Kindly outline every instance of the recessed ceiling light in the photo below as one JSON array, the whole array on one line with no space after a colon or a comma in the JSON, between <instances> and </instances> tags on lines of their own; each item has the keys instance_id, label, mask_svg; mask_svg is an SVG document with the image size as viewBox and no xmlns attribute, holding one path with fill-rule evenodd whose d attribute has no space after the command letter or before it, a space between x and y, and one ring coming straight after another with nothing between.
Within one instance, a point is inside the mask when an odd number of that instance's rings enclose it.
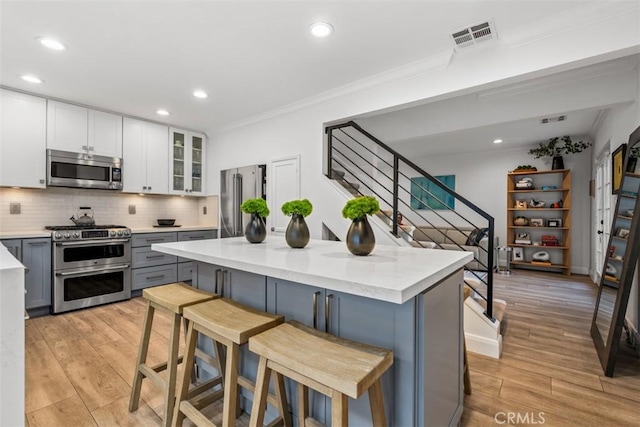
<instances>
[{"instance_id":1,"label":"recessed ceiling light","mask_svg":"<svg viewBox=\"0 0 640 427\"><path fill-rule=\"evenodd\" d=\"M333 32L333 28L330 24L322 22L318 22L313 24L309 27L310 33L316 37L325 37L329 35Z\"/></svg>"},{"instance_id":2,"label":"recessed ceiling light","mask_svg":"<svg viewBox=\"0 0 640 427\"><path fill-rule=\"evenodd\" d=\"M21 78L26 81L32 83L39 84L43 83L43 80L35 76L31 75L22 75Z\"/></svg>"},{"instance_id":3,"label":"recessed ceiling light","mask_svg":"<svg viewBox=\"0 0 640 427\"><path fill-rule=\"evenodd\" d=\"M501 139L497 139L493 140L493 143L495 144L499 144L503 142L503 140Z\"/></svg>"},{"instance_id":4,"label":"recessed ceiling light","mask_svg":"<svg viewBox=\"0 0 640 427\"><path fill-rule=\"evenodd\" d=\"M161 109L160 109L155 112L159 115L166 116L170 115L170 114L167 110Z\"/></svg>"},{"instance_id":5,"label":"recessed ceiling light","mask_svg":"<svg viewBox=\"0 0 640 427\"><path fill-rule=\"evenodd\" d=\"M59 50L57 51L65 50L66 46L60 42L54 39L43 37L41 37L37 39L42 45L53 50Z\"/></svg>"},{"instance_id":6,"label":"recessed ceiling light","mask_svg":"<svg viewBox=\"0 0 640 427\"><path fill-rule=\"evenodd\" d=\"M207 98L208 96L209 95L205 92L201 90L197 90L193 92L193 95L198 98Z\"/></svg>"}]
</instances>

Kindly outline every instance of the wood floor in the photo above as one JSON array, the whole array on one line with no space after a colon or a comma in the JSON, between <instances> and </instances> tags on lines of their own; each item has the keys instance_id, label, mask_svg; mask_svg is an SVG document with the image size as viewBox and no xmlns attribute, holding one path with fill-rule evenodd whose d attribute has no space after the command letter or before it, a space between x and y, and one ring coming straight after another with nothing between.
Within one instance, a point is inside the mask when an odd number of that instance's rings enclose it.
<instances>
[{"instance_id":1,"label":"wood floor","mask_svg":"<svg viewBox=\"0 0 640 427\"><path fill-rule=\"evenodd\" d=\"M557 426L637 426L640 421L640 363L631 350L623 344L615 378L604 378L589 333L596 290L587 278L518 271L508 278L496 276L495 295L508 303L503 342L503 357L499 360L469 354L473 395L466 396L462 425L473 427L508 425L508 414L513 412L511 424ZM128 412L128 403L145 304L141 298L128 301L64 314L33 319L26 322L26 417L28 426L158 426L163 409L160 390L148 381L143 381L142 402L138 411L132 414ZM166 361L170 317L160 315L154 323L149 359L150 364ZM219 403L207 409L207 414L219 423L221 408ZM249 425L246 413L237 421L239 426Z\"/></svg>"}]
</instances>

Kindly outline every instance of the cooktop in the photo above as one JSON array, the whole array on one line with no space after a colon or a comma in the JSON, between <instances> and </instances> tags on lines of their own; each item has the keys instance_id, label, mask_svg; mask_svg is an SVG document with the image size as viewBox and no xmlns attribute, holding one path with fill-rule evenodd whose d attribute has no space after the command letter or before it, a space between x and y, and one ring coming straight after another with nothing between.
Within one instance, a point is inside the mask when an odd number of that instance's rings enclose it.
<instances>
[{"instance_id":1,"label":"cooktop","mask_svg":"<svg viewBox=\"0 0 640 427\"><path fill-rule=\"evenodd\" d=\"M65 225L67 226L45 226L45 229L50 230L56 231L73 230L79 230L98 229L127 228L126 226L118 225L75 225L71 226Z\"/></svg>"}]
</instances>

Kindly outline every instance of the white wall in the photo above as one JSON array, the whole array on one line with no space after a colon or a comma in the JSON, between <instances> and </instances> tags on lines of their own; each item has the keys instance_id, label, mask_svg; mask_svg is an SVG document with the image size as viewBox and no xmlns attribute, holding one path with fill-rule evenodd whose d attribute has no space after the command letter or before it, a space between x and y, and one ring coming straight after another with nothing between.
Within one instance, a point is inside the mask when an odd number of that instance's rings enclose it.
<instances>
[{"instance_id":1,"label":"white wall","mask_svg":"<svg viewBox=\"0 0 640 427\"><path fill-rule=\"evenodd\" d=\"M217 197L197 198L192 197L140 195L109 191L60 188L49 188L44 190L28 189L0 188L0 231L37 231L48 225L73 225L69 218L74 215L80 206L90 206L94 212L94 217L97 224L110 224L123 225L133 228L147 228L155 225L158 218L175 218L178 225L199 225L217 227L218 210ZM10 203L21 203L21 214L10 214ZM131 216L128 212L128 205L136 205L136 214ZM208 215L202 215L204 205L208 207Z\"/></svg>"},{"instance_id":2,"label":"white wall","mask_svg":"<svg viewBox=\"0 0 640 427\"><path fill-rule=\"evenodd\" d=\"M524 149L508 149L506 143L496 149L485 152L415 159L415 163L433 175L456 175L456 192L464 196L470 201L493 216L495 221L495 234L499 237L501 245L506 244L507 173L522 164L531 164L541 170L550 170L550 164L542 159L535 159ZM572 170L572 207L571 216L572 230L571 267L573 273L588 274L590 258L589 180L591 173L591 157L589 149L583 153L563 156L565 168ZM465 225L458 220L452 219L453 224ZM587 139L586 137L573 137L574 140Z\"/></svg>"},{"instance_id":3,"label":"white wall","mask_svg":"<svg viewBox=\"0 0 640 427\"><path fill-rule=\"evenodd\" d=\"M597 131L592 152L596 155L604 148L609 145L610 154L622 144L628 142L629 135L640 125L640 68L636 70L637 76L635 92L637 94L635 103L631 103L613 108L610 110ZM636 331L640 331L640 305L638 273L640 266L637 265L627 308L626 319L635 327ZM615 207L617 196L612 195L611 206ZM592 165L596 158L592 158ZM591 217L595 217L594 211ZM591 257L593 263L593 253Z\"/></svg>"}]
</instances>

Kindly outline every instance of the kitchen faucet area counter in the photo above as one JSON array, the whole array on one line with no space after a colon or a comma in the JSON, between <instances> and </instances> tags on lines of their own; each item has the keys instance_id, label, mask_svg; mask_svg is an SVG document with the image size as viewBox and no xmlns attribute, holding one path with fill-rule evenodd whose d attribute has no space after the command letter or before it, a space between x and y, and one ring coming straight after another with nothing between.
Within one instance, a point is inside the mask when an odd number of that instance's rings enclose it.
<instances>
[{"instance_id":1,"label":"kitchen faucet area counter","mask_svg":"<svg viewBox=\"0 0 640 427\"><path fill-rule=\"evenodd\" d=\"M261 244L249 244L244 237L188 242L177 242L151 245L153 250L206 263L290 281L398 304L402 304L459 270L474 257L470 252L406 248L378 245L370 256L362 257L351 255L342 242L312 240L305 249L291 249L282 238L270 236Z\"/></svg>"}]
</instances>

